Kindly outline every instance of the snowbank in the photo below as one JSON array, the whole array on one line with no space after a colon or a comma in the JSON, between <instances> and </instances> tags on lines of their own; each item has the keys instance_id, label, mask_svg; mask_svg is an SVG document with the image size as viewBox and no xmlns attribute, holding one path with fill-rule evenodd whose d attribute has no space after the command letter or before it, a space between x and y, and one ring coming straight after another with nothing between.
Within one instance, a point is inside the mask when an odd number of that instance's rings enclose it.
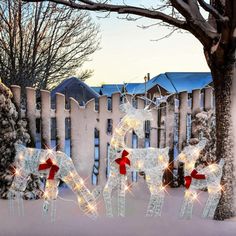
<instances>
[{"instance_id":1,"label":"snowbank","mask_svg":"<svg viewBox=\"0 0 236 236\"><path fill-rule=\"evenodd\" d=\"M146 186L142 184L138 184L132 188L132 194L127 192L126 211L126 218L120 218L116 217L112 218L106 218L102 198L99 199L99 210L100 216L95 222L83 215L80 210L74 202L58 199L57 204L57 218L55 223L50 223L50 217L42 217L42 200L32 201L24 201L25 209L25 217L14 216L10 216L8 208L8 202L5 200L0 200L0 207L1 211L0 218L0 236L64 236L70 236L74 235L79 236L139 236L197 236L204 236L208 235L217 236L236 236L236 219L225 221L203 220L200 216L207 197L207 193L202 192L199 197L199 202L196 202L192 220L182 220L178 218L178 214L182 200L183 200L184 188L173 189L169 189L165 199L162 217L158 218L149 218L145 217L145 212L148 204L149 194ZM63 198L70 200L76 200L73 194L68 188L61 188L59 195ZM117 202L115 198L114 205Z\"/></svg>"}]
</instances>

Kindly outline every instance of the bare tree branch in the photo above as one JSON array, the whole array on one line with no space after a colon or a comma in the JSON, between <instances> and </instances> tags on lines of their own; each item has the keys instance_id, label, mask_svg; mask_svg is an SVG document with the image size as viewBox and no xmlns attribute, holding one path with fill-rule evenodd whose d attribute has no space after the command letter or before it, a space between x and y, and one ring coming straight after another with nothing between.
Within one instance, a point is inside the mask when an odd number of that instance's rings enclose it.
<instances>
[{"instance_id":1,"label":"bare tree branch","mask_svg":"<svg viewBox=\"0 0 236 236\"><path fill-rule=\"evenodd\" d=\"M229 21L228 20L228 18L223 16L211 5L207 3L203 0L198 0L199 3L203 9L210 13L217 19L223 22Z\"/></svg>"},{"instance_id":2,"label":"bare tree branch","mask_svg":"<svg viewBox=\"0 0 236 236\"><path fill-rule=\"evenodd\" d=\"M105 11L116 12L119 14L133 14L153 19L163 20L164 21L179 28L187 30L188 28L186 22L173 18L168 15L161 12L132 6L124 5L115 5L103 3L96 3L92 1L80 1L78 2L85 3L87 4L79 4L73 1L61 0L53 0L50 2L52 2L65 5L75 9L85 10L96 11ZM44 0L24 0L27 2L41 2Z\"/></svg>"}]
</instances>

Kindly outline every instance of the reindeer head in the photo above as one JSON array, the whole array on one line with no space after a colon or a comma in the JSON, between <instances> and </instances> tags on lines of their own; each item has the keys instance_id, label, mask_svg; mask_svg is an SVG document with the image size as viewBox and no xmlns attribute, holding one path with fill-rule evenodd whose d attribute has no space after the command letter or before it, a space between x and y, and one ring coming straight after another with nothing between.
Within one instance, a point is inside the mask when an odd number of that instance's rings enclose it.
<instances>
[{"instance_id":1,"label":"reindeer head","mask_svg":"<svg viewBox=\"0 0 236 236\"><path fill-rule=\"evenodd\" d=\"M199 157L201 151L205 148L206 142L205 138L198 143L199 144L194 145L190 145L186 146L178 156L177 159L178 160L184 163L185 163L185 168L189 169L193 169L196 161Z\"/></svg>"},{"instance_id":2,"label":"reindeer head","mask_svg":"<svg viewBox=\"0 0 236 236\"><path fill-rule=\"evenodd\" d=\"M137 109L133 107L130 103L125 103L120 106L120 109L127 114L122 119L128 130L134 130L134 131L137 135L140 138L144 138L144 122L148 120L152 120L152 115L149 109Z\"/></svg>"},{"instance_id":3,"label":"reindeer head","mask_svg":"<svg viewBox=\"0 0 236 236\"><path fill-rule=\"evenodd\" d=\"M97 206L97 202L96 202L101 192L101 188L102 187L98 186L91 192L88 190L84 189L84 193L86 192L87 199L86 197L85 199L82 195L77 198L79 206L84 213L89 217L93 219L96 219L98 216Z\"/></svg>"}]
</instances>

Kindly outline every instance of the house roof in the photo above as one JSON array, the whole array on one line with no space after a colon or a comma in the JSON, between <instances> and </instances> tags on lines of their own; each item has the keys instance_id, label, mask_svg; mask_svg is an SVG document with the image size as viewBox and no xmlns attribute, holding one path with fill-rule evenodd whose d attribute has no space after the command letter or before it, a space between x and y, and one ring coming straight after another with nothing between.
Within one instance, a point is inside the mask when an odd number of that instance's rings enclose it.
<instances>
[{"instance_id":1,"label":"house roof","mask_svg":"<svg viewBox=\"0 0 236 236\"><path fill-rule=\"evenodd\" d=\"M77 100L85 102L93 98L98 98L100 95L81 80L75 77L71 77L71 78L66 79L63 81L56 87L51 91L51 96L52 100L55 100L56 93L61 93L65 95L67 97L72 97Z\"/></svg>"},{"instance_id":2,"label":"house roof","mask_svg":"<svg viewBox=\"0 0 236 236\"><path fill-rule=\"evenodd\" d=\"M101 90L101 94L104 95L108 95L106 96L111 97L113 93L120 92L122 92L123 88L123 84L104 84L106 85L102 85Z\"/></svg>"},{"instance_id":3,"label":"house roof","mask_svg":"<svg viewBox=\"0 0 236 236\"><path fill-rule=\"evenodd\" d=\"M124 86L127 93L134 94L136 93L136 88L142 83L126 83Z\"/></svg>"},{"instance_id":4,"label":"house roof","mask_svg":"<svg viewBox=\"0 0 236 236\"><path fill-rule=\"evenodd\" d=\"M90 87L97 93L100 94L101 92L101 87L99 86L92 86L94 87Z\"/></svg>"},{"instance_id":5,"label":"house roof","mask_svg":"<svg viewBox=\"0 0 236 236\"><path fill-rule=\"evenodd\" d=\"M167 92L172 93L186 91L190 92L195 89L201 89L208 85L208 84L212 82L212 77L210 73L208 72L167 72L154 77L146 83L146 89L145 88L145 83L140 84L137 88L136 86L135 94L144 94L145 90L147 91L154 87L154 86L158 85L166 90Z\"/></svg>"}]
</instances>

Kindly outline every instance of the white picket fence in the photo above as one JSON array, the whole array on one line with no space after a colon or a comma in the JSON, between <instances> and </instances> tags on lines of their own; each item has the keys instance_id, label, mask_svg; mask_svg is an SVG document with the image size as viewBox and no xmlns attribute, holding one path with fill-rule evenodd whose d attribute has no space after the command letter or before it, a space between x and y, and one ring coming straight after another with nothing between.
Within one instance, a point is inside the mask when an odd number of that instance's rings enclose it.
<instances>
[{"instance_id":1,"label":"white picket fence","mask_svg":"<svg viewBox=\"0 0 236 236\"><path fill-rule=\"evenodd\" d=\"M28 119L30 132L34 143L36 142L36 119L41 119L41 132L42 148L51 146L51 119L55 117L56 123L56 150L65 151L65 119L70 118L70 155L80 175L88 179L91 185L90 177L94 169L95 142L94 133L95 127L99 132L99 168L98 183L102 185L106 182L107 160L107 150L111 137L111 133L107 132L108 119L112 120L113 131L123 115L118 108L121 102L120 93L113 94L111 110L108 110L108 100L106 96L100 96L98 103L98 110L95 109L95 101L91 100L85 106L81 107L76 100L70 97L70 109L65 109L65 98L63 94L56 93L56 103L55 109L51 109L51 99L49 91L40 90L41 104L41 109L37 109L36 100L36 92L34 88L26 88L26 103L25 108L21 108L21 88L12 84L11 89L13 93L15 102L22 118L25 117ZM193 115L202 110L208 110L213 108L213 91L211 87L201 90L194 90L191 95L184 91L177 95L170 96L167 103L162 103L158 109L152 109L153 119L150 125L151 126L149 138L150 146L155 147L160 147L169 146L171 159L173 161L174 139L174 132L176 128L176 117L178 117L177 125L178 135L178 147L180 151L183 143L187 138L187 116ZM144 100L136 97L136 103L138 108L145 108ZM126 138L128 146L132 147L132 132ZM138 147L145 147L145 140L138 140ZM127 95L129 101L132 95Z\"/></svg>"}]
</instances>

